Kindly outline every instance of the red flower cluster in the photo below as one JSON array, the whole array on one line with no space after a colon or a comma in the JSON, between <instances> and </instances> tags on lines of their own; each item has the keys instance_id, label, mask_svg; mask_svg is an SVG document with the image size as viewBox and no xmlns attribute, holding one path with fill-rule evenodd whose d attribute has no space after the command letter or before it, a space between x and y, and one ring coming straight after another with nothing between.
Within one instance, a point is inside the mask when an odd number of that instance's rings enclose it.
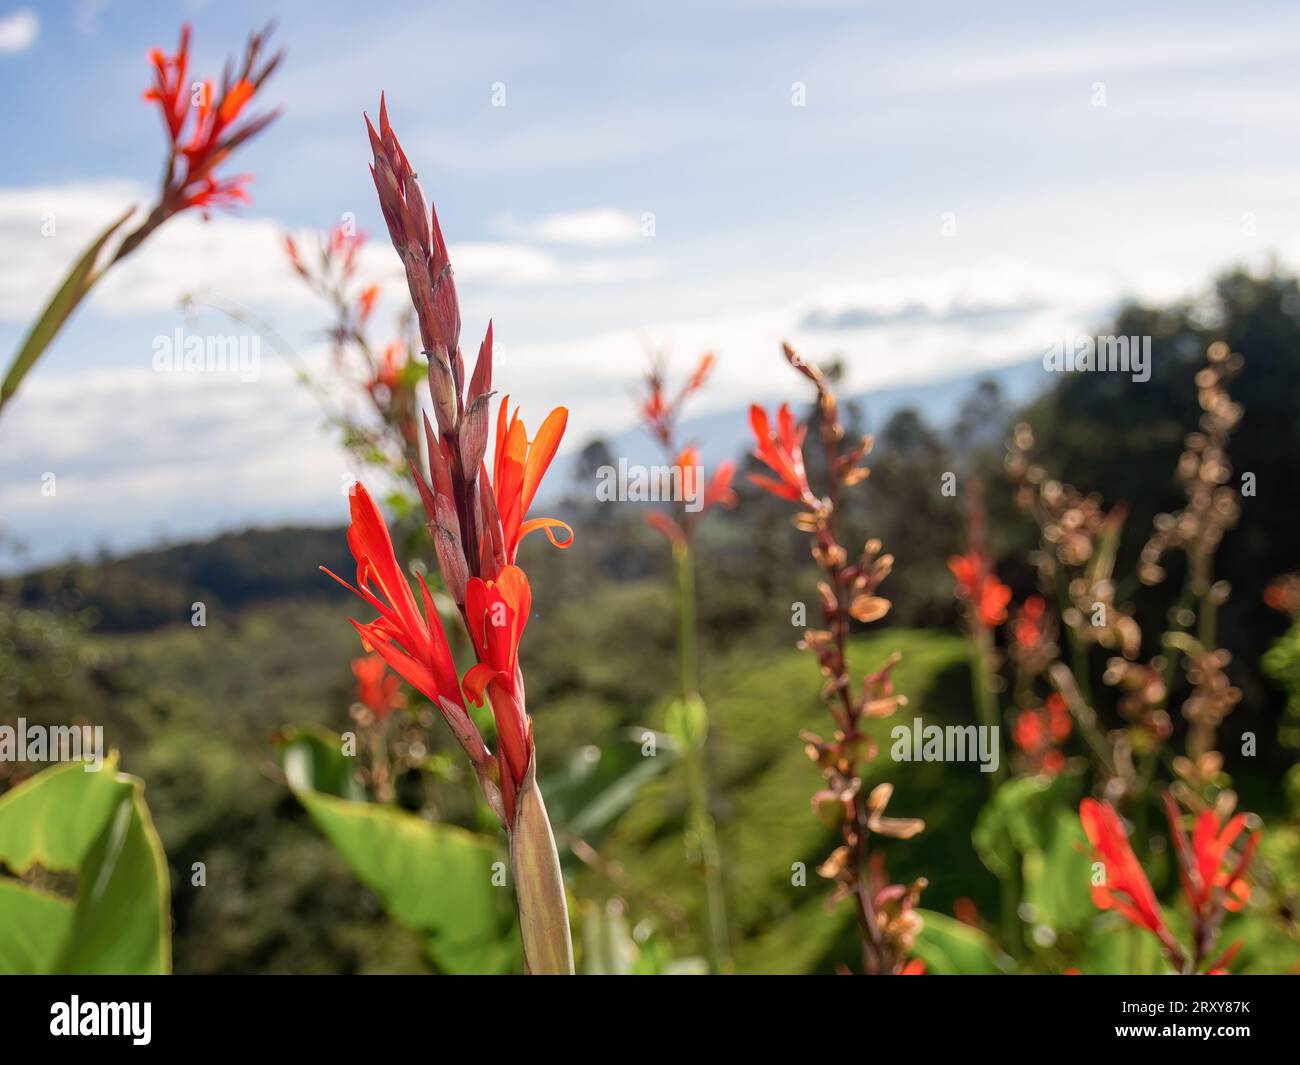
<instances>
[{"instance_id":1,"label":"red flower cluster","mask_svg":"<svg viewBox=\"0 0 1300 1065\"><path fill-rule=\"evenodd\" d=\"M1017 715L1013 729L1013 740L1030 762L1031 771L1051 776L1057 776L1065 767L1065 757L1059 748L1068 738L1072 729L1072 721L1064 699L1058 692L1049 694L1041 708L1023 710Z\"/></svg>"},{"instance_id":2,"label":"red flower cluster","mask_svg":"<svg viewBox=\"0 0 1300 1065\"><path fill-rule=\"evenodd\" d=\"M715 354L707 353L701 357L694 371L674 397L668 398L665 367L662 359L655 359L645 380L646 393L639 403L640 414L646 427L666 449L674 446L675 423L686 400L702 388L716 362Z\"/></svg>"},{"instance_id":3,"label":"red flower cluster","mask_svg":"<svg viewBox=\"0 0 1300 1065\"><path fill-rule=\"evenodd\" d=\"M673 514L660 510L647 512L645 521L674 545L683 545L688 542L694 527L707 511L717 504L729 508L736 506L737 498L733 489L734 463L727 461L720 463L708 483L700 483L703 468L698 447L692 444L676 451L676 423L685 401L703 387L716 361L712 352L702 356L691 375L672 399L667 398L666 371L662 358L655 358L645 378L646 393L638 405L644 427L664 448L671 461L667 476L668 484L661 485L660 498L680 501Z\"/></svg>"},{"instance_id":4,"label":"red flower cluster","mask_svg":"<svg viewBox=\"0 0 1300 1065\"><path fill-rule=\"evenodd\" d=\"M270 27L251 35L238 75L233 77L228 66L216 95L210 78L192 84L189 69L190 26L185 24L176 54L169 56L154 48L149 57L154 69L154 82L143 98L158 105L170 139L170 151L160 206L163 218L193 206L206 211L249 201L246 185L253 179L248 174L220 178L215 169L240 145L258 134L278 116L278 110L257 116L237 126L240 114L283 59L283 51L261 64L261 53L270 34Z\"/></svg>"},{"instance_id":5,"label":"red flower cluster","mask_svg":"<svg viewBox=\"0 0 1300 1065\"><path fill-rule=\"evenodd\" d=\"M382 656L372 654L356 658L352 663L352 671L357 680L356 695L357 701L366 707L378 720L382 720L392 710L403 705L406 700L399 690L400 678L388 673Z\"/></svg>"},{"instance_id":6,"label":"red flower cluster","mask_svg":"<svg viewBox=\"0 0 1300 1065\"><path fill-rule=\"evenodd\" d=\"M1006 609L1011 597L1011 589L997 578L987 557L977 550L971 550L967 555L949 557L948 566L956 580L956 596L970 604L973 617L986 628L994 628L1005 622L1007 615Z\"/></svg>"},{"instance_id":7,"label":"red flower cluster","mask_svg":"<svg viewBox=\"0 0 1300 1065\"><path fill-rule=\"evenodd\" d=\"M1024 651L1035 649L1043 639L1045 628L1046 603L1042 596L1032 595L1026 599L1017 614L1012 626L1012 636L1016 644Z\"/></svg>"},{"instance_id":8,"label":"red flower cluster","mask_svg":"<svg viewBox=\"0 0 1300 1065\"><path fill-rule=\"evenodd\" d=\"M1241 945L1235 942L1206 967L1225 910L1238 910L1250 894L1244 875L1257 847L1258 833L1251 833L1239 854L1234 857L1230 847L1247 825L1247 816L1239 813L1221 828L1217 814L1207 810L1199 814L1191 841L1182 828L1182 815L1172 797L1166 792L1164 800L1177 855L1184 894L1192 911L1193 951L1187 956L1172 934L1150 884L1133 851L1119 815L1110 805L1085 798L1080 807L1080 822L1096 857L1103 864L1103 880L1092 888L1094 902L1100 909L1113 909L1134 925L1148 930L1158 938L1171 962L1181 972L1223 973Z\"/></svg>"},{"instance_id":9,"label":"red flower cluster","mask_svg":"<svg viewBox=\"0 0 1300 1065\"><path fill-rule=\"evenodd\" d=\"M389 125L386 107L381 103L379 130L367 123L375 156L372 172L393 243L403 259L429 366L429 380L438 427L424 419L430 477L412 466L446 586L471 637L477 662L460 681L438 613L422 577L420 607L397 560L384 521L361 485L352 491L349 543L358 566L356 587L342 582L375 609L379 616L368 624L354 623L365 645L373 648L402 676L437 705L476 768L486 798L508 829L515 824L516 799L532 771L533 741L518 658L519 644L532 606L527 576L515 563L521 539L542 529L556 546L568 547L573 531L558 519L527 519L537 488L561 441L568 416L564 407L551 412L532 441L507 396L499 406L491 481L485 461L492 371L492 329L490 323L467 388L459 342L460 319L452 272L441 230ZM498 739L498 754L491 756L465 706L466 693L475 703L490 702ZM564 542L553 537L556 527L569 533Z\"/></svg>"},{"instance_id":10,"label":"red flower cluster","mask_svg":"<svg viewBox=\"0 0 1300 1065\"><path fill-rule=\"evenodd\" d=\"M752 482L775 496L792 501L815 502L807 479L802 450L807 427L797 424L788 405L783 403L777 413L777 429L773 431L767 413L756 404L750 406L750 424L757 443L753 455L776 475L776 479L760 474L749 474Z\"/></svg>"}]
</instances>

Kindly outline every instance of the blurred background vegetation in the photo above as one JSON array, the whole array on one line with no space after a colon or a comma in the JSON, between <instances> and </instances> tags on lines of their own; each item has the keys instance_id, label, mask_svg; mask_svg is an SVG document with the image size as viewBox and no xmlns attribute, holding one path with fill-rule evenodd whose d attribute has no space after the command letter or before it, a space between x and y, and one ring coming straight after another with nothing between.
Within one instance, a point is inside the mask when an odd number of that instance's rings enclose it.
<instances>
[{"instance_id":1,"label":"blurred background vegetation","mask_svg":"<svg viewBox=\"0 0 1300 1065\"><path fill-rule=\"evenodd\" d=\"M431 965L418 937L392 922L287 788L272 743L289 726L350 728L357 638L346 620L355 604L316 568L351 571L342 527L250 531L120 558L71 563L0 580L0 722L101 724L127 771L141 778L172 872L176 972L414 972ZM1231 392L1246 414L1229 447L1235 476L1254 472L1258 487L1219 552L1216 575L1233 586L1218 622L1243 702L1221 729L1220 746L1244 807L1274 826L1289 818L1282 781L1297 756L1278 736L1297 734L1299 708L1261 668L1261 658L1286 633L1289 621L1262 601L1265 586L1300 565L1295 465L1300 445L1300 292L1292 276L1220 277L1207 298L1171 307L1128 307L1097 333L1152 336L1152 379L1137 385L1121 374L1054 375L1029 409L1011 410L992 384L976 388L952 425L931 425L915 410L896 411L878 432L870 479L851 500L845 543L878 536L898 562L883 590L895 604L886 622L856 636L851 660L861 672L901 649L897 684L911 699L906 713L947 724L971 721L968 643L960 637L947 558L964 547L961 501L937 490L945 471L982 479L997 570L1020 602L1036 588L1026 557L1038 532L1014 507L1001 464L1009 428L1022 419L1035 427L1035 458L1062 480L1129 506L1118 571L1131 571L1156 514L1182 505L1173 468L1198 415L1193 377L1210 339L1223 338L1247 360ZM741 505L702 524L697 543L703 693L711 712L709 755L736 965L741 972L824 972L856 960L859 947L849 908L825 913L826 886L813 872L836 838L808 809L819 775L804 755L798 730L823 726L815 662L794 649L793 604L813 604L815 573L785 505L740 483ZM523 549L536 603L522 650L543 778L590 745L603 746L628 729L661 728L672 683L675 639L670 556L637 505L596 504L593 469L611 459L605 442L585 446L556 512L577 530L576 546L563 554L531 540ZM700 954L697 876L682 857L685 786L677 766L651 781L578 869L577 895L593 907L615 897L679 959ZM996 907L997 882L976 856L970 835L988 786L975 765L895 765L882 758L872 771L896 783L898 809L926 819L927 831L907 844L884 844L895 880L929 877L925 907L949 914L959 898L988 913ZM476 826L471 781L439 726L430 763L446 792L445 817ZM1182 576L1139 596L1144 631L1158 632ZM0 763L0 792L40 767ZM1255 758L1237 756L1246 730L1259 737ZM806 888L790 883L797 861L810 869ZM1300 651L1269 672L1296 674ZM206 865L206 887L190 885L195 862ZM190 624L196 602L205 604L206 625ZM845 419L863 425L872 412L856 408ZM1104 655L1090 660L1099 685Z\"/></svg>"}]
</instances>

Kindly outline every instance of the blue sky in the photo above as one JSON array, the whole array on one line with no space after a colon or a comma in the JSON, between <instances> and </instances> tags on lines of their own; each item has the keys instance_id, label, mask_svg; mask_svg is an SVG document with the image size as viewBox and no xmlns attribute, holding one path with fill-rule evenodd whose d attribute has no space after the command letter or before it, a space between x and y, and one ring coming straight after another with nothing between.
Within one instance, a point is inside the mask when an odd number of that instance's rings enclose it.
<instances>
[{"instance_id":1,"label":"blue sky","mask_svg":"<svg viewBox=\"0 0 1300 1065\"><path fill-rule=\"evenodd\" d=\"M307 395L269 352L257 383L161 376L150 369L152 339L178 327L231 332L213 313L188 321L177 305L186 292L212 293L248 304L315 361L320 313L282 263L279 235L324 227L350 211L375 239L365 267L385 283L397 277L369 177L362 115L387 90L393 122L443 220L462 292L467 345L493 316L501 348L498 376L536 422L555 403L572 408L570 444L630 424L630 396L648 344L669 348L681 370L706 348L720 356L702 411L797 394L777 347L787 337L811 354L844 354L855 390L935 379L1038 356L1055 337L1096 324L1126 295L1161 300L1194 293L1225 265L1300 261L1300 145L1293 133L1300 77L1300 11L1284 3L1146 5L991 3L434 4L19 2L1 0L0 341L5 360L69 260L103 221L151 195L163 155L159 120L141 100L150 45L173 46L181 21L194 23L195 69L215 74L251 28L274 13L289 58L264 95L286 113L232 168L256 174L253 206L235 214L175 220L97 292L0 420L0 526L39 558L269 521L342 519L339 484L350 472ZM59 476L54 499L39 492L45 472ZM401 282L385 286L396 311Z\"/></svg>"}]
</instances>

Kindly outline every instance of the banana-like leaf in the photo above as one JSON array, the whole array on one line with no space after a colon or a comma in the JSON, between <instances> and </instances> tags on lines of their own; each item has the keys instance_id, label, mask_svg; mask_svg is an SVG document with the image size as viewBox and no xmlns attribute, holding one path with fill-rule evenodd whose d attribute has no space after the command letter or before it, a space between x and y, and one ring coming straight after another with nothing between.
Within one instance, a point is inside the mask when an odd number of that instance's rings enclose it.
<instances>
[{"instance_id":1,"label":"banana-like leaf","mask_svg":"<svg viewBox=\"0 0 1300 1065\"><path fill-rule=\"evenodd\" d=\"M27 374L44 352L80 302L101 276L95 268L104 246L136 210L132 207L97 236L76 262L34 324L12 361L0 386L0 411L7 404Z\"/></svg>"},{"instance_id":2,"label":"banana-like leaf","mask_svg":"<svg viewBox=\"0 0 1300 1065\"><path fill-rule=\"evenodd\" d=\"M116 771L117 755L112 753L97 772L87 772L80 762L63 765L42 772L0 798L0 866L22 880L0 873L0 973L67 973L150 974L170 971L170 883L164 854L143 798L142 781Z\"/></svg>"},{"instance_id":3,"label":"banana-like leaf","mask_svg":"<svg viewBox=\"0 0 1300 1065\"><path fill-rule=\"evenodd\" d=\"M652 779L669 768L677 758L678 748L671 736L646 729L630 729L618 738L600 747L590 746L578 749L559 771L547 776L541 783L566 868L571 857L567 842L576 836L593 845L608 827L630 807L643 787Z\"/></svg>"},{"instance_id":4,"label":"banana-like leaf","mask_svg":"<svg viewBox=\"0 0 1300 1065\"><path fill-rule=\"evenodd\" d=\"M357 794L349 759L342 755L342 737L318 729L286 733L279 749L290 789L358 877L379 898L390 917L422 938L429 958L440 971L451 973L494 973L516 971L523 965L507 868L496 839L451 825L429 822L399 808L342 797ZM330 794L318 789L318 784L329 785L343 794Z\"/></svg>"},{"instance_id":5,"label":"banana-like leaf","mask_svg":"<svg viewBox=\"0 0 1300 1065\"><path fill-rule=\"evenodd\" d=\"M983 932L943 914L926 910L919 910L924 926L916 939L912 953L926 963L926 973L936 975L992 975L1010 971L1013 965L990 937Z\"/></svg>"}]
</instances>

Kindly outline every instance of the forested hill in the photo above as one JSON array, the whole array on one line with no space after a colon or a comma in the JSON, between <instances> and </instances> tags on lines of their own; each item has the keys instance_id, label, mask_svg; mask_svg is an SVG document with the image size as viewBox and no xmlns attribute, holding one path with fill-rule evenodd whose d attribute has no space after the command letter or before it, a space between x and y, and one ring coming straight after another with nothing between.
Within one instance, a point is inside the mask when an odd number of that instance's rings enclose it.
<instances>
[{"instance_id":1,"label":"forested hill","mask_svg":"<svg viewBox=\"0 0 1300 1065\"><path fill-rule=\"evenodd\" d=\"M222 534L208 541L168 546L119 558L89 562L75 561L0 580L0 596L28 608L70 612L91 609L96 629L102 632L140 632L190 619L192 604L202 601L209 610L219 607L228 613L268 600L335 597L340 589L318 569L321 564L348 578L353 567L343 528L284 527Z\"/></svg>"}]
</instances>

